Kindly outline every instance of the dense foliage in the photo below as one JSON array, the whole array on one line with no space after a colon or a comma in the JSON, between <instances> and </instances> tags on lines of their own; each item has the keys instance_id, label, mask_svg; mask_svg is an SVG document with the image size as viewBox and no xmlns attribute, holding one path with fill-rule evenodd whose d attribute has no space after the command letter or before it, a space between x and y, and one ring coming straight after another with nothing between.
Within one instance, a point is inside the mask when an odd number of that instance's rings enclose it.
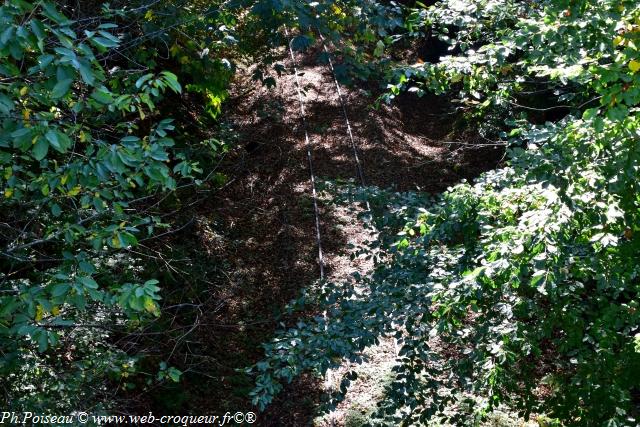
<instances>
[{"instance_id":1,"label":"dense foliage","mask_svg":"<svg viewBox=\"0 0 640 427\"><path fill-rule=\"evenodd\" d=\"M461 183L430 202L418 194L403 195L368 192L373 205L378 205L380 238L362 251L378 260L374 271L355 285L329 284L319 303L330 315L300 321L265 345L267 357L253 368L258 374L253 401L264 408L285 383L307 369L321 374L345 360L360 361L360 352L386 335L395 336L402 344L394 379L378 415L384 419L411 425L431 420L452 405L458 410L449 415L465 425L472 412L463 402L474 395L482 398L473 411L484 411L506 402L526 416L543 413L567 425L636 425L639 419L640 365L640 286L638 258L640 251L640 196L637 179L640 162L640 9L636 1L544 1L536 2L447 0L406 12L404 29L377 45L373 57L392 44L437 35L450 45L450 53L431 63L393 64L387 68L391 80L388 99L405 89L415 92L435 91L457 97L471 120L481 121L484 136L509 141L509 159L505 167L483 175L473 184ZM307 295L293 305L304 306Z\"/></svg>"},{"instance_id":2,"label":"dense foliage","mask_svg":"<svg viewBox=\"0 0 640 427\"><path fill-rule=\"evenodd\" d=\"M304 3L281 4L273 1L152 0L93 2L5 0L0 6L0 279L0 383L7 410L41 410L113 407L113 398L127 390L179 381L183 373L168 361L156 342L146 337L169 333L162 317L167 293L165 280L178 287L177 280L157 265L168 267L175 258L172 245L158 241L184 229L190 222L181 220L180 213L203 199L202 194L220 189L229 178L216 169L234 136L218 122L236 67L249 68L257 85L273 86L284 69L277 61L276 49L286 41L281 26L319 23L314 6ZM306 47L312 36L297 35L293 46ZM197 277L181 277L196 283Z\"/></svg>"},{"instance_id":3,"label":"dense foliage","mask_svg":"<svg viewBox=\"0 0 640 427\"><path fill-rule=\"evenodd\" d=\"M126 380L137 371L136 354L127 354L112 344L114 333L121 337L160 315L160 289L153 273L145 270L144 261L153 239L177 227L166 214L171 211L161 203L174 200L176 191L197 186L218 186L224 177L201 170L214 159L220 143L196 132L218 114L234 69L227 56L236 44L232 32L233 16L212 3L145 2L113 4L10 0L0 5L0 191L0 372L6 410L68 408L107 403L111 380L125 388L134 386ZM168 111L177 112L186 91L194 104L202 106L194 137L191 123L179 116L176 123ZM180 371L160 360L155 369L144 374L146 381L179 381Z\"/></svg>"},{"instance_id":4,"label":"dense foliage","mask_svg":"<svg viewBox=\"0 0 640 427\"><path fill-rule=\"evenodd\" d=\"M294 28L293 48L306 48L322 33L340 53L336 71L341 79L384 79L389 103L401 92L446 94L488 141L509 146L507 164L472 183L461 183L434 199L418 193L397 194L372 188L363 193L373 208L372 223L380 235L359 252L376 260L375 269L354 284L333 283L310 289L291 308L327 311L329 318L297 316L298 322L265 345L267 356L251 370L258 375L252 401L264 409L287 382L307 370L322 374L346 360L361 361L362 350L391 335L402 344L394 379L378 414L381 422L413 424L447 416L464 425L472 417L505 403L527 416L544 414L568 425L634 425L639 422L640 376L640 194L637 181L640 158L640 8L637 1L596 0L496 1L444 0L428 6L418 2L405 7L393 2L178 1L94 2L5 0L0 7L0 379L6 410L108 408L113 391L180 380L183 373L156 354L140 369L140 340L127 347L120 345L162 314L161 274L145 262L163 256L152 244L183 226L173 221L188 191L218 189L227 179L214 168L225 145L216 127L236 66L249 67L255 79L271 87L285 67L277 63L277 48L285 43L283 27Z\"/></svg>"}]
</instances>

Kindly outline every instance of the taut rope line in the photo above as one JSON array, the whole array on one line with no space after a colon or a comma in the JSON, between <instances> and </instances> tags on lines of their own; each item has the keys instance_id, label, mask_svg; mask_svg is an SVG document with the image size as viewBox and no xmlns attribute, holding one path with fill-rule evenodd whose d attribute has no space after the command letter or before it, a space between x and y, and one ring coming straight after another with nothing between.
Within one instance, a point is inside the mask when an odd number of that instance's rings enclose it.
<instances>
[{"instance_id":1,"label":"taut rope line","mask_svg":"<svg viewBox=\"0 0 640 427\"><path fill-rule=\"evenodd\" d=\"M289 40L288 45L289 51L292 62L295 77L297 93L300 107L301 119L303 125L309 169L315 220L317 247L318 245L318 262L320 270L320 279L324 280L324 261L321 236L318 205L317 200L317 194L313 167L311 146L305 114L304 102L294 53L291 44L293 40ZM285 37L290 38L286 27L285 26Z\"/></svg>"}]
</instances>

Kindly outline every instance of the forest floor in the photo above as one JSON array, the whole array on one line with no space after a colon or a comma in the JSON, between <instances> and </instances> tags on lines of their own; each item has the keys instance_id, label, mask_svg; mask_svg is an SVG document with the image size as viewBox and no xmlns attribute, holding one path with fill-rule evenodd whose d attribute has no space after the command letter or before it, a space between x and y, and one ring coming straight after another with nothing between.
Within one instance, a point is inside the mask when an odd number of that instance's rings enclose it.
<instances>
[{"instance_id":1,"label":"forest floor","mask_svg":"<svg viewBox=\"0 0 640 427\"><path fill-rule=\"evenodd\" d=\"M269 89L251 81L247 69L246 78L238 80L226 110L232 112L223 119L236 135L239 145L228 154L222 169L233 181L195 209L196 225L179 238L190 241L202 255L195 267L205 270L211 265L207 303L186 345L171 355L175 358L191 359L183 387L170 398L180 400L179 408L211 413L252 409L246 396L252 385L251 378L240 371L258 361L264 354L260 345L270 339L277 327L278 315L289 301L319 278L315 224L306 147L294 74L290 72L278 79L276 87ZM468 129L456 129L460 118L445 98L403 95L392 104L373 108L374 96L364 88L341 88L363 168L366 184L370 186L437 193L464 179L470 180L483 171L495 167L504 153L495 147L477 148L450 142L463 140L465 144L480 142L480 135ZM314 172L318 180L355 181L357 170L340 102L330 68L318 60L320 49L297 54L299 77L303 91ZM354 389L333 413L318 417L316 408L325 384L320 380L305 376L288 386L266 413L260 414L257 425L272 426L337 425L355 425L371 411L395 358L393 342L383 341L368 364L360 370L366 373L354 385ZM369 266L363 261L350 259L349 245L361 243L367 235L354 212L320 199L319 215L327 278L336 281L347 280L354 271L365 272ZM291 60L282 52L286 70L292 70Z\"/></svg>"}]
</instances>

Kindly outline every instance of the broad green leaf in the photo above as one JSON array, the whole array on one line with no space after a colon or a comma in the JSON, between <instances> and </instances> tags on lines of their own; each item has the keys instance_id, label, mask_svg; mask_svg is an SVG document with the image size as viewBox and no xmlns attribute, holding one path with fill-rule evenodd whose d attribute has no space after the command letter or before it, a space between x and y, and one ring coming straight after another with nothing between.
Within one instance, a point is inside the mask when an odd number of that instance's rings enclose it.
<instances>
[{"instance_id":1,"label":"broad green leaf","mask_svg":"<svg viewBox=\"0 0 640 427\"><path fill-rule=\"evenodd\" d=\"M99 103L107 105L112 103L113 101L113 96L107 89L103 87L104 88L98 88L91 94L92 98L99 102Z\"/></svg>"},{"instance_id":2,"label":"broad green leaf","mask_svg":"<svg viewBox=\"0 0 640 427\"><path fill-rule=\"evenodd\" d=\"M48 152L49 146L47 139L40 137L38 137L36 143L35 143L32 151L33 155L36 160L41 160L45 158Z\"/></svg>"},{"instance_id":3,"label":"broad green leaf","mask_svg":"<svg viewBox=\"0 0 640 427\"><path fill-rule=\"evenodd\" d=\"M88 276L80 276L79 278L78 276L78 281L85 287L89 289L98 289L98 285L96 281L92 278Z\"/></svg>"},{"instance_id":4,"label":"broad green leaf","mask_svg":"<svg viewBox=\"0 0 640 427\"><path fill-rule=\"evenodd\" d=\"M14 109L14 104L12 100L7 96L4 94L0 93L0 113L7 115Z\"/></svg>"},{"instance_id":5,"label":"broad green leaf","mask_svg":"<svg viewBox=\"0 0 640 427\"><path fill-rule=\"evenodd\" d=\"M136 88L141 88L143 84L149 80L153 77L153 74L151 73L147 74L146 74L140 77L135 83Z\"/></svg>"},{"instance_id":6,"label":"broad green leaf","mask_svg":"<svg viewBox=\"0 0 640 427\"><path fill-rule=\"evenodd\" d=\"M57 99L64 97L68 92L70 88L73 81L72 79L65 79L57 82L53 89L51 93L52 98Z\"/></svg>"},{"instance_id":7,"label":"broad green leaf","mask_svg":"<svg viewBox=\"0 0 640 427\"><path fill-rule=\"evenodd\" d=\"M96 77L89 63L80 60L78 69L83 80L83 81L89 85L93 85L96 79Z\"/></svg>"},{"instance_id":8,"label":"broad green leaf","mask_svg":"<svg viewBox=\"0 0 640 427\"><path fill-rule=\"evenodd\" d=\"M53 148L62 153L64 153L71 147L72 143L68 136L62 132L55 130L49 130L45 135L45 137L49 142Z\"/></svg>"}]
</instances>

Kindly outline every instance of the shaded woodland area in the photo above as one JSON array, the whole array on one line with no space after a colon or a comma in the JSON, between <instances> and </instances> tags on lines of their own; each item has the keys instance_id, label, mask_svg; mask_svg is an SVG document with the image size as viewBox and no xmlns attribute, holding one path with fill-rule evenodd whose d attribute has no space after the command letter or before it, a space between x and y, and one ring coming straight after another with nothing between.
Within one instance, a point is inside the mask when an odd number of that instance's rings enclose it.
<instances>
[{"instance_id":1,"label":"shaded woodland area","mask_svg":"<svg viewBox=\"0 0 640 427\"><path fill-rule=\"evenodd\" d=\"M89 425L140 424L139 416L221 416L227 424L277 426L451 425L506 426L634 426L640 422L640 196L637 179L640 160L640 7L637 1L583 0L388 2L384 1L148 0L102 2L5 0L0 10L0 413L49 415L90 416ZM152 425L202 425L203 421L157 418Z\"/></svg>"}]
</instances>

